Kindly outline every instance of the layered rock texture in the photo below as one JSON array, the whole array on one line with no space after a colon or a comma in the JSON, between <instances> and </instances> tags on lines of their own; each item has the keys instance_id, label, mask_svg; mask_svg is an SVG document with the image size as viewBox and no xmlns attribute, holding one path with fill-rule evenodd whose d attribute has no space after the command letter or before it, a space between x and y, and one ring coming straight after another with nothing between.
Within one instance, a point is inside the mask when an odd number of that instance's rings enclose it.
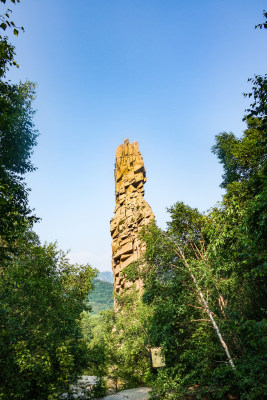
<instances>
[{"instance_id":1,"label":"layered rock texture","mask_svg":"<svg viewBox=\"0 0 267 400\"><path fill-rule=\"evenodd\" d=\"M115 178L115 195L116 205L113 218L110 225L112 239L112 266L114 277L114 293L121 293L122 289L130 287L133 283L126 281L120 273L133 262L138 260L144 250L144 245L137 236L142 227L154 220L154 215L148 203L144 199L144 184L147 178L142 156L139 150L138 142L129 143L129 139L125 139L123 144L118 147L116 151ZM135 282L137 289L142 290L142 282L139 280Z\"/></svg>"}]
</instances>

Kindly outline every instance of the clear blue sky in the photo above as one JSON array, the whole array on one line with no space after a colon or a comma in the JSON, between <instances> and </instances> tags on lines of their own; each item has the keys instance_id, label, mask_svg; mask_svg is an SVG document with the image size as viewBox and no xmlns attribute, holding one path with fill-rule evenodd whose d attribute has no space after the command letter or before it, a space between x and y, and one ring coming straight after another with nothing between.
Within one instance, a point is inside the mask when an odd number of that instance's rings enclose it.
<instances>
[{"instance_id":1,"label":"clear blue sky","mask_svg":"<svg viewBox=\"0 0 267 400\"><path fill-rule=\"evenodd\" d=\"M14 7L13 17L16 23L24 26L26 32L13 39L20 68L10 72L9 77L13 82L28 79L37 82L37 91L35 124L41 135L32 160L39 169L27 177L28 186L32 189L30 203L42 220L35 228L42 241L57 241L62 250L70 249L72 261L87 262L101 270L111 270L111 240L109 232L109 222L112 217L115 203L113 174L116 148L126 138L138 141L147 171L146 199L151 206L161 228L167 219L166 208L177 201L182 201L203 211L213 206L223 196L220 187L222 169L210 149L214 142L214 136L223 131L232 131L240 136L245 127L242 118L248 103L241 94L250 88L246 80L256 74L265 74L267 63L267 32L254 29L254 25L263 21L262 11L267 8L266 1L254 0L67 0L21 0L20 4Z\"/></svg>"}]
</instances>

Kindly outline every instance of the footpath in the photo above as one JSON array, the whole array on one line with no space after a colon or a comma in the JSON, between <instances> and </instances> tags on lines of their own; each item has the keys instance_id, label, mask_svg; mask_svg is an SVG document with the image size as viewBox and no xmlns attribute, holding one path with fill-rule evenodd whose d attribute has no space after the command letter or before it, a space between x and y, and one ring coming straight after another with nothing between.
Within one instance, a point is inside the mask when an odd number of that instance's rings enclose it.
<instances>
[{"instance_id":1,"label":"footpath","mask_svg":"<svg viewBox=\"0 0 267 400\"><path fill-rule=\"evenodd\" d=\"M147 387L138 388L123 390L115 394L108 395L104 397L95 400L148 400L148 394L151 389ZM70 388L73 398L82 398L86 392L90 392L94 386L97 382L97 376L91 376L85 375L87 376L81 376L75 385L72 385ZM68 400L68 395L69 394L65 393L60 396L60 399L64 400Z\"/></svg>"},{"instance_id":2,"label":"footpath","mask_svg":"<svg viewBox=\"0 0 267 400\"><path fill-rule=\"evenodd\" d=\"M143 387L141 388L137 388L125 390L118 392L118 393L106 396L98 400L145 400L148 398L148 394L151 389L147 387Z\"/></svg>"}]
</instances>

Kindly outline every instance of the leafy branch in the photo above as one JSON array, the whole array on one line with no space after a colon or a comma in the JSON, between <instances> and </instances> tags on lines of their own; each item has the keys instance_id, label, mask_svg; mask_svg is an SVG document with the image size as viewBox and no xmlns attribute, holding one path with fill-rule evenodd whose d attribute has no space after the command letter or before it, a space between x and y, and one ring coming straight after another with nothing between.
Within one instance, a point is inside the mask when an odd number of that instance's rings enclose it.
<instances>
[{"instance_id":1,"label":"leafy branch","mask_svg":"<svg viewBox=\"0 0 267 400\"><path fill-rule=\"evenodd\" d=\"M22 26L20 27L15 24L14 21L10 20L10 16L12 12L12 10L8 8L4 14L0 14L0 28L4 31L6 31L7 28L9 28L13 29L13 34L18 37L19 31L23 31L24 33L24 29ZM20 2L20 0L10 0L11 2L15 4ZM6 2L6 0L0 0L4 5ZM0 37L1 39L1 35Z\"/></svg>"},{"instance_id":2,"label":"leafy branch","mask_svg":"<svg viewBox=\"0 0 267 400\"><path fill-rule=\"evenodd\" d=\"M259 28L262 29L262 28L267 29L267 12L264 10L263 11L263 15L266 19L266 21L263 23L255 25L255 29Z\"/></svg>"}]
</instances>

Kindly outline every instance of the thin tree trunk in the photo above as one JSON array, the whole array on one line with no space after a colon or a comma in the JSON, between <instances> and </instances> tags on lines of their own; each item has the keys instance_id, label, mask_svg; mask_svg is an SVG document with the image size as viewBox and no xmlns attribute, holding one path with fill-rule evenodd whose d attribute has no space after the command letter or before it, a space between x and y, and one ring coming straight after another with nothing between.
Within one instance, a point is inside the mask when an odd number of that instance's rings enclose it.
<instances>
[{"instance_id":1,"label":"thin tree trunk","mask_svg":"<svg viewBox=\"0 0 267 400\"><path fill-rule=\"evenodd\" d=\"M207 313L218 336L222 346L224 349L228 359L229 363L234 371L235 369L235 365L229 352L228 347L222 336L218 326L216 322L213 317L208 305L207 301L206 301L194 275L190 267L185 258L184 254L179 249L179 254L177 251L176 254L181 258L182 258L188 270L191 277L194 282L196 287L204 306Z\"/></svg>"},{"instance_id":2,"label":"thin tree trunk","mask_svg":"<svg viewBox=\"0 0 267 400\"><path fill-rule=\"evenodd\" d=\"M198 292L205 309L209 317L214 328L223 348L224 348L226 354L230 365L231 365L232 369L235 370L235 365L231 356L227 345L223 338L218 326L212 315L212 313L209 308L208 304L204 297L202 292L192 271L187 261L183 252L178 248L178 250L174 250L178 257L182 259L193 281ZM170 240L172 242L177 246L177 244L170 239L167 235L163 234L163 236Z\"/></svg>"}]
</instances>

